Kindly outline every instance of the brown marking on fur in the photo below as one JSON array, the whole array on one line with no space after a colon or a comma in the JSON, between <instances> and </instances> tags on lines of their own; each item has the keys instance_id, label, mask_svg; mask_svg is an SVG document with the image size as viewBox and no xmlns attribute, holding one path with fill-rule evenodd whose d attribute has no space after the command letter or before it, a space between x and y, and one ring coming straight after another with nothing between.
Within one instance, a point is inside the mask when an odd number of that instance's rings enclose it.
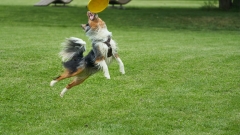
<instances>
[{"instance_id":1,"label":"brown marking on fur","mask_svg":"<svg viewBox=\"0 0 240 135\"><path fill-rule=\"evenodd\" d=\"M66 69L60 76L55 79L57 81L58 81L71 77L75 76L81 73L84 69L85 68L80 68L75 72L71 73L70 71Z\"/></svg>"},{"instance_id":2,"label":"brown marking on fur","mask_svg":"<svg viewBox=\"0 0 240 135\"><path fill-rule=\"evenodd\" d=\"M68 70L65 70L60 76L55 79L57 81L64 80L62 79L68 78L68 77L70 73Z\"/></svg>"},{"instance_id":3,"label":"brown marking on fur","mask_svg":"<svg viewBox=\"0 0 240 135\"><path fill-rule=\"evenodd\" d=\"M95 61L95 63L97 63L104 60L104 57L102 56L98 57L97 57Z\"/></svg>"},{"instance_id":4,"label":"brown marking on fur","mask_svg":"<svg viewBox=\"0 0 240 135\"><path fill-rule=\"evenodd\" d=\"M71 89L71 88L84 82L89 76L85 76L87 77L80 79L76 79L66 86L67 89Z\"/></svg>"},{"instance_id":5,"label":"brown marking on fur","mask_svg":"<svg viewBox=\"0 0 240 135\"><path fill-rule=\"evenodd\" d=\"M75 76L81 73L84 69L85 68L78 68L76 72L75 72L70 76Z\"/></svg>"},{"instance_id":6,"label":"brown marking on fur","mask_svg":"<svg viewBox=\"0 0 240 135\"><path fill-rule=\"evenodd\" d=\"M92 28L90 29L94 29L94 30L99 28L103 28L106 27L105 22L100 19L101 18L97 18L93 20L90 20L89 18L88 23L90 27Z\"/></svg>"}]
</instances>

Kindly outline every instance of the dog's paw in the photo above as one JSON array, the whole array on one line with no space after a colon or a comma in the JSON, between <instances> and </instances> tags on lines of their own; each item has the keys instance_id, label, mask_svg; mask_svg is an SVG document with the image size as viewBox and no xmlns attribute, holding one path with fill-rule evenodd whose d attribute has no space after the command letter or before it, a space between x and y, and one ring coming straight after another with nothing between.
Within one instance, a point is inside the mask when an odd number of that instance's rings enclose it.
<instances>
[{"instance_id":1,"label":"dog's paw","mask_svg":"<svg viewBox=\"0 0 240 135\"><path fill-rule=\"evenodd\" d=\"M120 63L120 69L119 70L121 74L125 74L125 70L123 64L121 65Z\"/></svg>"},{"instance_id":2,"label":"dog's paw","mask_svg":"<svg viewBox=\"0 0 240 135\"><path fill-rule=\"evenodd\" d=\"M50 83L50 86L54 86L57 81L56 80L52 80Z\"/></svg>"},{"instance_id":3,"label":"dog's paw","mask_svg":"<svg viewBox=\"0 0 240 135\"><path fill-rule=\"evenodd\" d=\"M107 78L105 79L110 79L110 74L108 73L104 73L104 76Z\"/></svg>"},{"instance_id":4,"label":"dog's paw","mask_svg":"<svg viewBox=\"0 0 240 135\"><path fill-rule=\"evenodd\" d=\"M61 91L60 96L61 97L63 97L65 93L65 92L69 89L65 88Z\"/></svg>"},{"instance_id":5,"label":"dog's paw","mask_svg":"<svg viewBox=\"0 0 240 135\"><path fill-rule=\"evenodd\" d=\"M125 71L124 70L119 72L122 74L125 74Z\"/></svg>"},{"instance_id":6,"label":"dog's paw","mask_svg":"<svg viewBox=\"0 0 240 135\"><path fill-rule=\"evenodd\" d=\"M105 75L106 79L110 79L110 75L106 76L108 75Z\"/></svg>"},{"instance_id":7,"label":"dog's paw","mask_svg":"<svg viewBox=\"0 0 240 135\"><path fill-rule=\"evenodd\" d=\"M60 93L60 97L63 98L64 94L65 93Z\"/></svg>"}]
</instances>

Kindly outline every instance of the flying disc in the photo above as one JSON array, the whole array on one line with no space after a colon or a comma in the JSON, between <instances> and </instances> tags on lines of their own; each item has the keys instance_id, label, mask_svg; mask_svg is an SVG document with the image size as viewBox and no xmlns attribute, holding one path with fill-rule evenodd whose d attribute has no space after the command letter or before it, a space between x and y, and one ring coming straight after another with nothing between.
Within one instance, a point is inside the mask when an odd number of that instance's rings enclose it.
<instances>
[{"instance_id":1,"label":"flying disc","mask_svg":"<svg viewBox=\"0 0 240 135\"><path fill-rule=\"evenodd\" d=\"M102 11L108 6L109 2L109 0L90 0L87 7L89 8L87 9L93 13L98 13Z\"/></svg>"}]
</instances>

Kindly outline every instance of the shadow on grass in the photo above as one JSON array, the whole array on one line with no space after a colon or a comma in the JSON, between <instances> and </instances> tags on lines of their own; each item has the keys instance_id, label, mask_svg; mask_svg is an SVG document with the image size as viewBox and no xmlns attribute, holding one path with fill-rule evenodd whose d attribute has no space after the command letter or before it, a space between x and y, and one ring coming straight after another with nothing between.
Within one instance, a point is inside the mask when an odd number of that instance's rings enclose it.
<instances>
[{"instance_id":1,"label":"shadow on grass","mask_svg":"<svg viewBox=\"0 0 240 135\"><path fill-rule=\"evenodd\" d=\"M236 31L240 30L240 16L239 12L225 12L217 10L208 10L192 8L139 8L129 7L128 9L122 10L113 9L109 8L99 14L99 16L105 20L109 27L118 29L145 28L152 28L155 30L164 28L175 29L205 30L229 30ZM35 26L58 27L79 27L80 24L87 22L87 15L86 17L87 7L41 7L19 6L0 6L0 16L1 20L0 24L3 26Z\"/></svg>"}]
</instances>

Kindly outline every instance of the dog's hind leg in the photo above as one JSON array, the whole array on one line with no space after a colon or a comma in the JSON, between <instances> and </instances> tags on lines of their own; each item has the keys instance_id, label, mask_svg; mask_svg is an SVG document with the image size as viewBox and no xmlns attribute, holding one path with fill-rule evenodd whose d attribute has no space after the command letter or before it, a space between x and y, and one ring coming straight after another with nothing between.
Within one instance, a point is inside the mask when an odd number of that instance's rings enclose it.
<instances>
[{"instance_id":1,"label":"dog's hind leg","mask_svg":"<svg viewBox=\"0 0 240 135\"><path fill-rule=\"evenodd\" d=\"M83 70L83 68L79 68L76 72L71 73L69 70L65 70L64 73L63 73L58 77L50 82L50 86L54 86L54 84L61 80L63 80L63 79L71 77L76 75L82 72Z\"/></svg>"},{"instance_id":2,"label":"dog's hind leg","mask_svg":"<svg viewBox=\"0 0 240 135\"><path fill-rule=\"evenodd\" d=\"M123 74L125 74L124 65L118 54L114 54L114 56L119 65L119 71Z\"/></svg>"},{"instance_id":3,"label":"dog's hind leg","mask_svg":"<svg viewBox=\"0 0 240 135\"><path fill-rule=\"evenodd\" d=\"M89 76L85 76L87 77L77 78L76 78L69 84L61 91L60 96L63 97L66 92L73 87L80 84L86 80Z\"/></svg>"}]
</instances>

